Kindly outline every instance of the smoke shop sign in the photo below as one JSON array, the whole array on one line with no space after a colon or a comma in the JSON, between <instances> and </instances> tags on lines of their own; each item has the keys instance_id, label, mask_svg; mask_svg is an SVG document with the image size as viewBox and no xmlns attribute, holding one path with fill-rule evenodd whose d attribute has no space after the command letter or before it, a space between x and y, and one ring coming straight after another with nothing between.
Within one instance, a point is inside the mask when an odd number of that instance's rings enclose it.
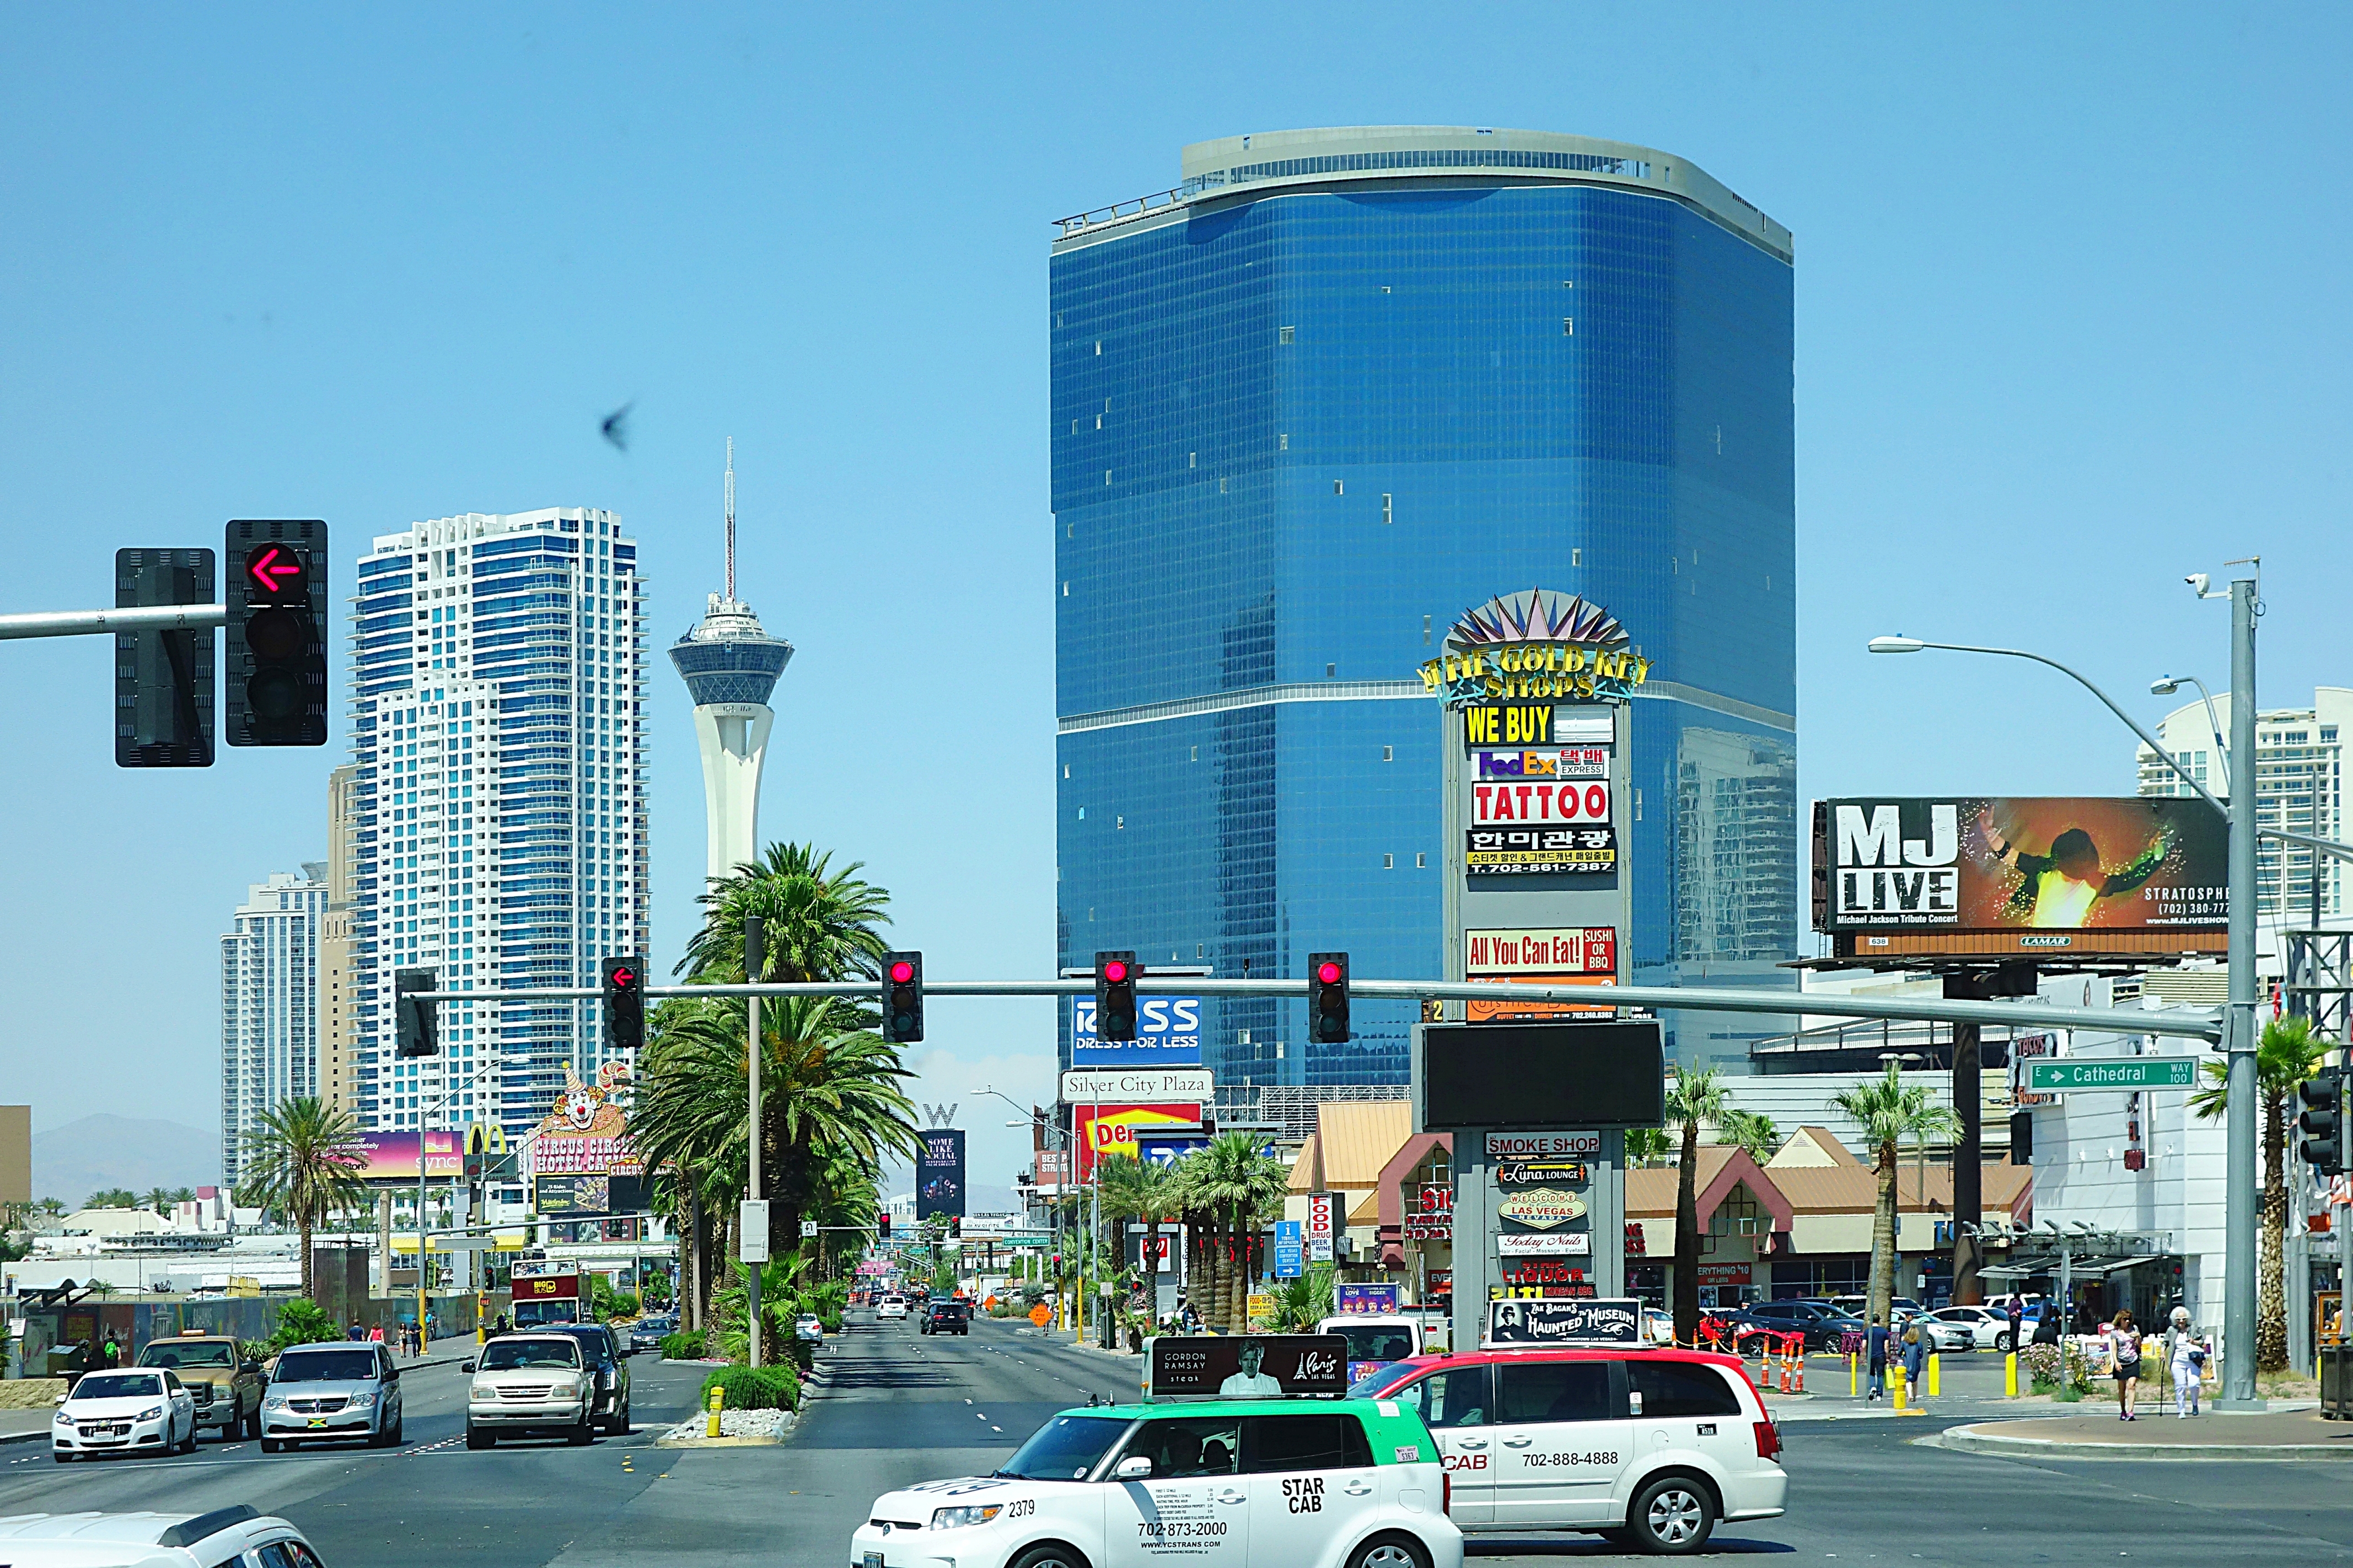
<instances>
[{"instance_id":1,"label":"smoke shop sign","mask_svg":"<svg viewBox=\"0 0 2353 1568\"><path fill-rule=\"evenodd\" d=\"M1503 700L1556 699L1571 700L1625 700L1645 682L1652 664L1631 651L1624 626L1603 607L1558 591L1535 590L1496 598L1464 613L1450 630L1442 655L1419 667L1426 689L1454 706ZM1541 744L1546 737L1530 736L1525 741Z\"/></svg>"}]
</instances>

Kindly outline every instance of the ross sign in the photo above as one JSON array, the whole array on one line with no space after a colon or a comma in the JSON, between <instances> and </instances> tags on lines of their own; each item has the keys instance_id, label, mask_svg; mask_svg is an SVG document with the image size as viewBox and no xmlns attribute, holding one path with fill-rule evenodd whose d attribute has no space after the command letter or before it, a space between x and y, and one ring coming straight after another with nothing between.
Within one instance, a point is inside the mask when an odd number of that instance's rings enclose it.
<instances>
[{"instance_id":1,"label":"ross sign","mask_svg":"<svg viewBox=\"0 0 2353 1568\"><path fill-rule=\"evenodd\" d=\"M1591 1239L1589 1231L1559 1232L1504 1233L1496 1236L1497 1256L1504 1258L1540 1256L1590 1256Z\"/></svg>"},{"instance_id":2,"label":"ross sign","mask_svg":"<svg viewBox=\"0 0 2353 1568\"><path fill-rule=\"evenodd\" d=\"M1428 1132L1491 1129L1533 1131L1566 1126L1656 1128L1664 1121L1664 1065L1661 1023L1655 1019L1609 1021L1419 1026L1411 1057L1417 1125ZM1585 1152L1581 1151L1532 1150L1535 1152Z\"/></svg>"},{"instance_id":3,"label":"ross sign","mask_svg":"<svg viewBox=\"0 0 2353 1568\"><path fill-rule=\"evenodd\" d=\"M1572 827L1565 826L1495 826L1469 828L1465 836L1466 871L1468 875L1597 874L1614 872L1618 865L1614 826L1606 825Z\"/></svg>"},{"instance_id":4,"label":"ross sign","mask_svg":"<svg viewBox=\"0 0 2353 1568\"><path fill-rule=\"evenodd\" d=\"M2039 1092L2063 1092L2071 1090L2134 1090L2195 1088L2199 1062L2188 1058L2073 1058L2025 1061L2023 1065L2027 1089Z\"/></svg>"},{"instance_id":5,"label":"ross sign","mask_svg":"<svg viewBox=\"0 0 2353 1568\"><path fill-rule=\"evenodd\" d=\"M1996 946L1908 947L1905 951L2100 951L2100 942L2127 940L2117 933L2218 932L2227 928L2227 824L2202 801L2180 797L1968 797L1819 800L1814 808L1814 924L1825 933L1897 930L1919 933L1994 932L2007 939Z\"/></svg>"},{"instance_id":6,"label":"ross sign","mask_svg":"<svg viewBox=\"0 0 2353 1568\"><path fill-rule=\"evenodd\" d=\"M1632 1346L1642 1342L1641 1301L1634 1299L1613 1299L1510 1300L1489 1302L1485 1344L1499 1346L1592 1343Z\"/></svg>"},{"instance_id":7,"label":"ross sign","mask_svg":"<svg viewBox=\"0 0 2353 1568\"><path fill-rule=\"evenodd\" d=\"M1077 1179L1082 1185L1092 1179L1095 1160L1104 1157L1141 1158L1139 1141L1157 1133L1171 1134L1198 1131L1201 1107L1197 1103L1174 1104L1086 1104L1073 1110L1079 1141Z\"/></svg>"},{"instance_id":8,"label":"ross sign","mask_svg":"<svg viewBox=\"0 0 2353 1568\"><path fill-rule=\"evenodd\" d=\"M1094 999L1091 996L1073 997L1071 1017L1071 1068L1082 1069L1116 1069L1151 1066L1198 1068L1201 1058L1200 998L1146 994L1137 997L1134 1040L1126 1042L1107 1042L1098 1039Z\"/></svg>"},{"instance_id":9,"label":"ross sign","mask_svg":"<svg viewBox=\"0 0 2353 1568\"><path fill-rule=\"evenodd\" d=\"M915 1171L916 1219L920 1221L937 1216L961 1217L965 1212L965 1134L962 1130L934 1129L923 1132Z\"/></svg>"},{"instance_id":10,"label":"ross sign","mask_svg":"<svg viewBox=\"0 0 2353 1568\"><path fill-rule=\"evenodd\" d=\"M1475 827L1501 825L1608 825L1612 819L1609 785L1606 779L1556 781L1535 779L1474 781L1470 787L1470 821Z\"/></svg>"},{"instance_id":11,"label":"ross sign","mask_svg":"<svg viewBox=\"0 0 2353 1568\"><path fill-rule=\"evenodd\" d=\"M1585 1199L1572 1191L1546 1186L1539 1186L1511 1194L1496 1205L1498 1216L1508 1223L1534 1230L1551 1230L1586 1217L1589 1210Z\"/></svg>"},{"instance_id":12,"label":"ross sign","mask_svg":"<svg viewBox=\"0 0 2353 1568\"><path fill-rule=\"evenodd\" d=\"M1335 1230L1335 1198L1330 1192L1308 1194L1305 1227L1306 1255L1309 1262L1331 1262L1334 1258Z\"/></svg>"},{"instance_id":13,"label":"ross sign","mask_svg":"<svg viewBox=\"0 0 2353 1568\"><path fill-rule=\"evenodd\" d=\"M1074 1105L1102 1102L1135 1103L1209 1101L1213 1095L1213 1075L1209 1069L1196 1068L1160 1068L1116 1069L1071 1069L1060 1075L1060 1098L1062 1103Z\"/></svg>"},{"instance_id":14,"label":"ross sign","mask_svg":"<svg viewBox=\"0 0 2353 1568\"><path fill-rule=\"evenodd\" d=\"M1450 629L1442 656L1424 662L1419 668L1426 691L1442 696L1448 705L1488 711L1473 705L1506 699L1625 699L1646 680L1652 663L1630 652L1624 626L1604 608L1575 595L1538 589L1495 598L1466 612ZM1542 744L1547 735L1509 736L1498 730L1496 743Z\"/></svg>"},{"instance_id":15,"label":"ross sign","mask_svg":"<svg viewBox=\"0 0 2353 1568\"><path fill-rule=\"evenodd\" d=\"M1394 1284L1342 1284L1335 1286L1335 1314L1340 1315L1370 1314L1396 1314L1400 1309L1400 1288Z\"/></svg>"},{"instance_id":16,"label":"ross sign","mask_svg":"<svg viewBox=\"0 0 2353 1568\"><path fill-rule=\"evenodd\" d=\"M1182 1160L1207 1148L1210 1141L1206 1134L1187 1133L1173 1135L1140 1135L1135 1143L1137 1156L1147 1163L1165 1168L1171 1167Z\"/></svg>"},{"instance_id":17,"label":"ross sign","mask_svg":"<svg viewBox=\"0 0 2353 1568\"><path fill-rule=\"evenodd\" d=\"M1485 1151L1492 1160L1524 1161L1568 1156L1592 1158L1600 1154L1601 1136L1598 1131L1551 1132L1488 1132L1485 1136Z\"/></svg>"},{"instance_id":18,"label":"ross sign","mask_svg":"<svg viewBox=\"0 0 2353 1568\"><path fill-rule=\"evenodd\" d=\"M1147 1342L1151 1355L1145 1392L1153 1398L1191 1395L1249 1397L1345 1394L1348 1341L1338 1335L1246 1334L1220 1336L1158 1335Z\"/></svg>"},{"instance_id":19,"label":"ross sign","mask_svg":"<svg viewBox=\"0 0 2353 1568\"><path fill-rule=\"evenodd\" d=\"M1612 752L1604 745L1506 751L1477 751L1472 754L1473 777L1482 780L1608 780Z\"/></svg>"},{"instance_id":20,"label":"ross sign","mask_svg":"<svg viewBox=\"0 0 2353 1568\"><path fill-rule=\"evenodd\" d=\"M746 1200L739 1203L739 1258L745 1263L765 1264L770 1261L769 1226L769 1200Z\"/></svg>"},{"instance_id":21,"label":"ross sign","mask_svg":"<svg viewBox=\"0 0 2353 1568\"><path fill-rule=\"evenodd\" d=\"M1304 1269L1303 1225L1296 1221L1278 1221L1275 1226L1273 1274L1276 1278L1291 1279L1303 1277Z\"/></svg>"},{"instance_id":22,"label":"ross sign","mask_svg":"<svg viewBox=\"0 0 2353 1568\"><path fill-rule=\"evenodd\" d=\"M1466 979L1597 974L1614 975L1617 971L1617 931L1613 926L1472 930L1463 932Z\"/></svg>"}]
</instances>

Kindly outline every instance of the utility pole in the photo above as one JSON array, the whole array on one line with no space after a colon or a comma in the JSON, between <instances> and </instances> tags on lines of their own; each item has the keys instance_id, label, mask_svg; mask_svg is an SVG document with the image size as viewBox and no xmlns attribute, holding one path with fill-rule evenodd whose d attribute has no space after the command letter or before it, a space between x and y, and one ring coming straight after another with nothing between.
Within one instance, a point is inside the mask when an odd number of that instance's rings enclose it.
<instances>
[{"instance_id":1,"label":"utility pole","mask_svg":"<svg viewBox=\"0 0 2353 1568\"><path fill-rule=\"evenodd\" d=\"M748 1122L747 1129L749 1214L764 1215L761 1176L761 1068L763 1053L760 1025L761 999L755 992L748 996L747 1044ZM756 1247L746 1247L743 1222L739 1220L739 1253L743 1255L746 1282L748 1365L756 1369L761 1363L760 1278L767 1253L767 1237L764 1235ZM744 921L744 970L748 982L765 977L764 921L757 915L746 915ZM733 489L731 437L729 483L730 508L729 565L732 581L733 553L732 501Z\"/></svg>"},{"instance_id":2,"label":"utility pole","mask_svg":"<svg viewBox=\"0 0 2353 1568\"><path fill-rule=\"evenodd\" d=\"M2256 895L2257 705L2255 657L2256 578L2242 576L2232 581L2232 788L2229 805L2228 1002L2224 1042L2227 1053L2225 1268L2223 1388L2218 1408L2261 1409L2255 1381L2258 1249L2256 1200L2257 1126L2256 1019Z\"/></svg>"}]
</instances>

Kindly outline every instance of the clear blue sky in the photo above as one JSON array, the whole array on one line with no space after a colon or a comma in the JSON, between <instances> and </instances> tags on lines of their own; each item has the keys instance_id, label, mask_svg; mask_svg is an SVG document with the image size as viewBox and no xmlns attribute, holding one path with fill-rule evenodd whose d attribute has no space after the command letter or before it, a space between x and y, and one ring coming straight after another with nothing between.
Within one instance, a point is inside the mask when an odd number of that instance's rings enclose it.
<instances>
[{"instance_id":1,"label":"clear blue sky","mask_svg":"<svg viewBox=\"0 0 2353 1568\"><path fill-rule=\"evenodd\" d=\"M820 7L18 8L0 66L0 515L14 561L0 610L104 603L117 545L216 543L228 516L328 518L343 573L366 537L427 516L565 504L616 508L645 543L657 651L688 625L717 575L721 443L738 440L744 594L801 651L778 690L763 826L866 860L935 974L1046 973L1053 961L1050 621L1044 300L1050 218L1174 184L1184 142L1291 126L1416 121L1547 129L1646 142L1695 162L1795 229L1804 790L2126 791L2130 740L2055 675L1951 656L1867 660L1860 646L1877 631L2024 644L2076 662L2155 718L2145 682L2163 669L2224 677L2226 614L2190 601L2180 576L2250 552L2265 557L2264 700L2353 679L2342 603L2348 585L2348 12L2327 6L1626 7L1208 5L1148 15L1140 7ZM120 773L110 763L107 647L82 639L0 647L0 801L7 811L0 1099L32 1100L37 1128L103 1109L212 1125L218 1093L216 937L247 882L323 854L325 752L228 752L210 773ZM965 1091L979 1081L1050 1094L1050 1011L939 1003L922 1099L964 1102L980 1184L1009 1173L1016 1139ZM689 927L704 849L684 691L660 662L651 676L657 957L667 967ZM923 691L931 729L913 752L878 743L885 693ZM598 418L634 399L636 441L625 456L597 439Z\"/></svg>"}]
</instances>

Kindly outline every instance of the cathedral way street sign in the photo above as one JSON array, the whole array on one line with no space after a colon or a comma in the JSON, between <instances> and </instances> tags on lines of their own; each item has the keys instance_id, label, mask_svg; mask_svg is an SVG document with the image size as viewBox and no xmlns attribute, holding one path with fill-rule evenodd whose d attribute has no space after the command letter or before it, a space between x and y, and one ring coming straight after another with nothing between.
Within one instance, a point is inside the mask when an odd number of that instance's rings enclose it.
<instances>
[{"instance_id":1,"label":"cathedral way street sign","mask_svg":"<svg viewBox=\"0 0 2353 1568\"><path fill-rule=\"evenodd\" d=\"M2065 1058L2027 1061L2025 1089L2030 1092L2062 1092L2074 1090L2112 1090L2131 1091L2164 1089L2189 1089L2196 1084L2198 1061L2194 1058L2148 1057L2115 1058Z\"/></svg>"}]
</instances>

